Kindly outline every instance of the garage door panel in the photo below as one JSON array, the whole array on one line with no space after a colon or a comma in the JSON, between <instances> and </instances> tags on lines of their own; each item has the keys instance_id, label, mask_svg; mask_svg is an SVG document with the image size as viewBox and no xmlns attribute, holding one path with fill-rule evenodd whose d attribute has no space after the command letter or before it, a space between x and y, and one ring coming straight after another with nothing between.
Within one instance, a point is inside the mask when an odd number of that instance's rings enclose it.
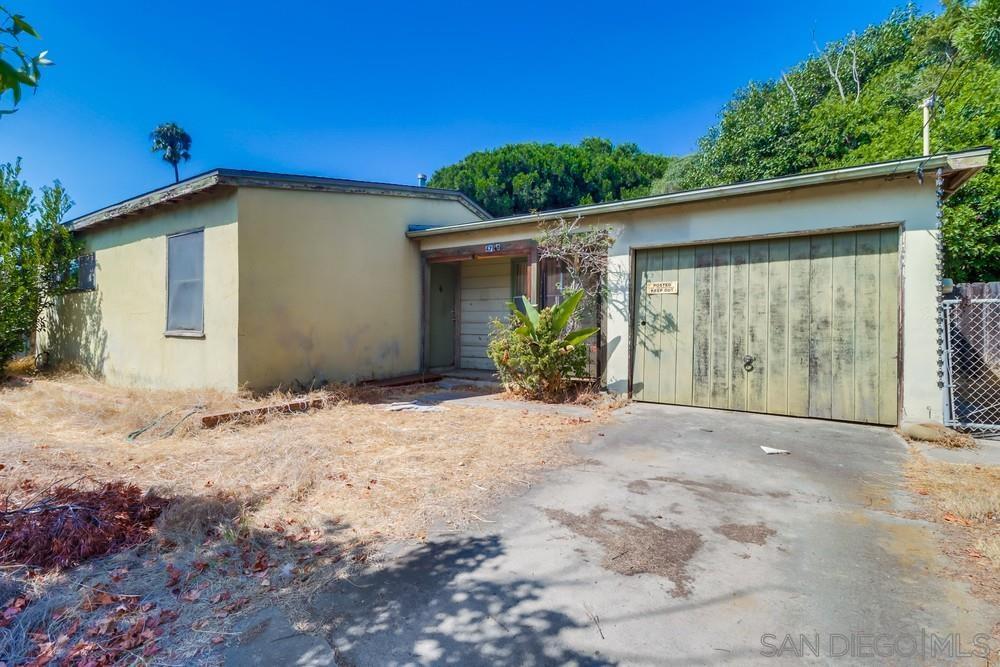
<instances>
[{"instance_id":1,"label":"garage door panel","mask_svg":"<svg viewBox=\"0 0 1000 667\"><path fill-rule=\"evenodd\" d=\"M855 398L854 394L855 378L855 339L854 332L856 315L855 306L856 234L842 234L834 236L833 259L833 311L832 334L832 361L833 383L831 402L831 415L834 419L851 420L855 418Z\"/></svg>"},{"instance_id":2,"label":"garage door panel","mask_svg":"<svg viewBox=\"0 0 1000 667\"><path fill-rule=\"evenodd\" d=\"M660 294L656 296L658 311L662 316L662 321L658 321L658 348L661 352L659 375L659 384L658 393L660 402L672 403L676 401L675 383L676 371L676 364L661 362L665 359L676 359L677 302L678 298L676 294ZM661 266L660 281L677 282L677 248L662 249L661 256Z\"/></svg>"},{"instance_id":3,"label":"garage door panel","mask_svg":"<svg viewBox=\"0 0 1000 667\"><path fill-rule=\"evenodd\" d=\"M710 363L711 371L711 390L710 403L711 407L728 408L730 380L728 371L729 367L730 303L731 279L730 246L726 245L714 246L713 255L711 321L712 330L711 337Z\"/></svg>"},{"instance_id":4,"label":"garage door panel","mask_svg":"<svg viewBox=\"0 0 1000 667\"><path fill-rule=\"evenodd\" d=\"M788 356L787 369L787 414L795 416L808 416L809 376L809 337L810 333L809 288L809 262L811 242L808 236L789 239L788 333L787 352Z\"/></svg>"},{"instance_id":5,"label":"garage door panel","mask_svg":"<svg viewBox=\"0 0 1000 667\"><path fill-rule=\"evenodd\" d=\"M649 376L653 373L653 369L647 366L646 360L651 354L652 346L649 339L650 331L649 322L653 315L648 298L645 296L648 283L653 279L650 270L650 258L653 252L644 252L637 255L636 270L638 278L636 302L637 306L635 331L636 335L635 362L636 366L636 380L633 384L633 395L637 400L652 401L652 394L647 392Z\"/></svg>"},{"instance_id":6,"label":"garage door panel","mask_svg":"<svg viewBox=\"0 0 1000 667\"><path fill-rule=\"evenodd\" d=\"M768 272L768 262L769 254L767 241L755 241L748 244L749 260L748 275L747 352L754 355L753 363L754 371L747 375L747 409L756 412L767 412L768 349L768 291L769 287Z\"/></svg>"},{"instance_id":7,"label":"garage door panel","mask_svg":"<svg viewBox=\"0 0 1000 667\"><path fill-rule=\"evenodd\" d=\"M636 262L636 319L648 323L635 327L633 395L642 400L888 424L896 423L898 398L898 229L879 230L697 246L637 252ZM646 285L650 282L677 282L676 294L646 294ZM752 356L752 364L744 368L744 356Z\"/></svg>"},{"instance_id":8,"label":"garage door panel","mask_svg":"<svg viewBox=\"0 0 1000 667\"><path fill-rule=\"evenodd\" d=\"M879 338L878 334L879 312L880 232L861 232L857 235L856 276L855 365L855 416L859 421L874 422L878 420L878 370Z\"/></svg>"},{"instance_id":9,"label":"garage door panel","mask_svg":"<svg viewBox=\"0 0 1000 667\"><path fill-rule=\"evenodd\" d=\"M676 326L675 336L676 342L676 351L674 361L676 367L675 378L675 402L681 404L692 404L693 398L694 311L695 264L695 251L693 247L682 247L677 250L677 278L678 284Z\"/></svg>"},{"instance_id":10,"label":"garage door panel","mask_svg":"<svg viewBox=\"0 0 1000 667\"><path fill-rule=\"evenodd\" d=\"M769 241L768 291L769 315L767 334L768 364L764 367L767 378L767 413L788 414L787 395L788 384L787 371L788 364L787 351L788 326L789 244L787 238Z\"/></svg>"},{"instance_id":11,"label":"garage door panel","mask_svg":"<svg viewBox=\"0 0 1000 667\"><path fill-rule=\"evenodd\" d=\"M659 402L659 377L662 353L660 348L659 331L661 325L659 307L654 295L644 294L644 308L642 314L642 321L646 323L641 326L644 345L643 350L645 372L643 376L644 380L642 390L643 400ZM647 282L656 282L661 279L662 267L662 250L653 250L648 252L646 266Z\"/></svg>"},{"instance_id":12,"label":"garage door panel","mask_svg":"<svg viewBox=\"0 0 1000 667\"><path fill-rule=\"evenodd\" d=\"M809 348L809 416L830 419L832 415L832 275L833 235L814 236L810 240L809 283L810 295L808 300L810 321Z\"/></svg>"},{"instance_id":13,"label":"garage door panel","mask_svg":"<svg viewBox=\"0 0 1000 667\"><path fill-rule=\"evenodd\" d=\"M692 404L698 406L710 406L711 387L710 356L712 329L711 313L712 293L713 249L709 246L697 248L695 252L694 283L694 308L692 324L693 332L693 389Z\"/></svg>"},{"instance_id":14,"label":"garage door panel","mask_svg":"<svg viewBox=\"0 0 1000 667\"><path fill-rule=\"evenodd\" d=\"M633 305L633 337L634 341L632 395L635 400L645 401L644 393L645 385L645 347L644 328L641 323L647 306L646 299L642 297L645 293L648 280L648 253L642 252L636 254L634 262L635 290Z\"/></svg>"},{"instance_id":15,"label":"garage door panel","mask_svg":"<svg viewBox=\"0 0 1000 667\"><path fill-rule=\"evenodd\" d=\"M880 237L880 263L879 358L879 407L878 422L883 423L894 423L897 417L898 371L898 295L899 291L898 274L898 247L899 237L896 230L882 230Z\"/></svg>"},{"instance_id":16,"label":"garage door panel","mask_svg":"<svg viewBox=\"0 0 1000 667\"><path fill-rule=\"evenodd\" d=\"M743 367L743 359L748 348L747 338L749 321L747 312L749 295L749 246L745 243L732 245L730 259L731 264L730 279L731 290L730 301L730 330L728 350L729 382L729 409L747 410L747 388L748 374Z\"/></svg>"}]
</instances>

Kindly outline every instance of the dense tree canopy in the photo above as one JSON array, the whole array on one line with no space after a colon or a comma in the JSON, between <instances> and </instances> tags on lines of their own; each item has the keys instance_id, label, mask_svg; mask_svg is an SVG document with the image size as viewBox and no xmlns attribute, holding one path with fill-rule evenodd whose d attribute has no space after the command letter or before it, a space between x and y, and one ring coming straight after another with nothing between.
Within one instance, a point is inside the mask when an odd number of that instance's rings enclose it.
<instances>
[{"instance_id":1,"label":"dense tree canopy","mask_svg":"<svg viewBox=\"0 0 1000 667\"><path fill-rule=\"evenodd\" d=\"M919 155L922 150L922 100L936 96L931 125L931 142L934 153L986 145L1000 147L1000 0L945 0L942 12L924 15L911 6L893 13L886 21L823 47L770 81L752 83L736 92L694 154L676 159L642 152L633 144L614 145L603 139L585 139L579 146L525 143L475 153L435 173L430 185L463 190L495 215L564 207ZM1000 151L996 151L989 166L947 202L944 213L945 273L957 281L1000 280Z\"/></svg>"},{"instance_id":2,"label":"dense tree canopy","mask_svg":"<svg viewBox=\"0 0 1000 667\"><path fill-rule=\"evenodd\" d=\"M635 144L620 144L616 146L606 139L587 138L578 145L564 145L531 143L511 144L496 149L472 153L456 164L445 167L435 172L429 182L430 186L460 190L474 199L493 215L498 216L637 197L649 194L652 182L661 177L674 158L642 152Z\"/></svg>"},{"instance_id":3,"label":"dense tree canopy","mask_svg":"<svg viewBox=\"0 0 1000 667\"><path fill-rule=\"evenodd\" d=\"M720 184L917 155L922 151L922 100L935 93L937 102L931 124L931 143L934 152L1000 144L1000 0L982 0L974 6L951 0L938 15L921 15L911 8L895 13L883 23L829 45L770 82L752 83L738 92L721 113L719 123L701 141L700 151L671 170L653 186L659 192ZM1000 155L994 154L990 165L946 204L944 226L947 276L959 281L1000 279Z\"/></svg>"}]
</instances>

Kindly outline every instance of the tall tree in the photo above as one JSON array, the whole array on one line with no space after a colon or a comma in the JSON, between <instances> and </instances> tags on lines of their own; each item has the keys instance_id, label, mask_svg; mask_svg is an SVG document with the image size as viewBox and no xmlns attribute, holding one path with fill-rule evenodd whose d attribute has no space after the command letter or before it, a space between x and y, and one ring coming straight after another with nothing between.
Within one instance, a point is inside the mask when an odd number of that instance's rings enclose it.
<instances>
[{"instance_id":1,"label":"tall tree","mask_svg":"<svg viewBox=\"0 0 1000 667\"><path fill-rule=\"evenodd\" d=\"M174 122L158 125L150 135L152 142L151 152L163 152L162 159L173 166L175 177L175 182L179 182L179 174L178 165L181 160L188 161L190 157L190 150L192 142L190 135Z\"/></svg>"},{"instance_id":2,"label":"tall tree","mask_svg":"<svg viewBox=\"0 0 1000 667\"><path fill-rule=\"evenodd\" d=\"M661 176L675 158L642 152L634 143L614 145L608 139L586 138L579 145L530 143L510 144L495 149L471 153L459 162L436 171L429 182L430 186L460 190L478 202L493 215L500 216L636 197L648 194L653 181Z\"/></svg>"},{"instance_id":3,"label":"tall tree","mask_svg":"<svg viewBox=\"0 0 1000 667\"><path fill-rule=\"evenodd\" d=\"M700 149L679 172L670 173L653 186L655 191L700 187L920 155L923 120L919 103L933 93L938 99L931 122L932 151L939 152L987 145L1000 146L1000 0L983 0L971 4L962 0L946 0L944 11L936 15L919 13L911 6L862 32L827 45L770 81L752 83L737 92L721 113L719 123L701 140ZM945 273L957 281L1000 280L1000 153L994 152L990 165L947 202L944 211Z\"/></svg>"},{"instance_id":4,"label":"tall tree","mask_svg":"<svg viewBox=\"0 0 1000 667\"><path fill-rule=\"evenodd\" d=\"M34 340L36 332L44 325L44 312L54 305L55 298L73 287L71 265L80 253L80 245L61 221L73 203L57 180L51 187L44 187L39 201L33 191L21 178L20 162L0 165L0 373L6 361L23 351L26 342Z\"/></svg>"},{"instance_id":5,"label":"tall tree","mask_svg":"<svg viewBox=\"0 0 1000 667\"><path fill-rule=\"evenodd\" d=\"M25 19L23 15L13 13L0 5L0 101L9 92L13 98L13 107L5 109L0 107L0 116L13 113L22 99L23 87L36 88L40 73L40 67L53 64L46 56L48 51L44 51L32 57L25 52L21 44L21 38L25 35L39 39L38 33Z\"/></svg>"}]
</instances>

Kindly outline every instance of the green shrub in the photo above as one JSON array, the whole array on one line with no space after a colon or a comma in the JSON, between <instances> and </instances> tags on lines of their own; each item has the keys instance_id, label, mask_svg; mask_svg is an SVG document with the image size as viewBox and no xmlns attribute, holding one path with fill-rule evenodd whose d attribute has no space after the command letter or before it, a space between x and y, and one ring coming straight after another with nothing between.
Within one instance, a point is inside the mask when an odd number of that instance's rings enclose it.
<instances>
[{"instance_id":1,"label":"green shrub","mask_svg":"<svg viewBox=\"0 0 1000 667\"><path fill-rule=\"evenodd\" d=\"M487 352L497 368L501 381L507 389L530 398L552 401L563 400L568 394L572 378L581 376L587 371L588 353L584 342L600 330L592 327L563 334L584 294L581 290L568 295L560 304L539 311L523 297L524 313L512 303L508 304L513 314L507 321L494 320Z\"/></svg>"}]
</instances>

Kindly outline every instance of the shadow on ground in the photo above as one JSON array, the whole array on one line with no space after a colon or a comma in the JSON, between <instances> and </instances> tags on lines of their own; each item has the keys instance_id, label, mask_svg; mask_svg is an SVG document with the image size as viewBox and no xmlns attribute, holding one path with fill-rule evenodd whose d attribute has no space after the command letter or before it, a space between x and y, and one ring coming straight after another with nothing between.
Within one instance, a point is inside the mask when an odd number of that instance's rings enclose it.
<instances>
[{"instance_id":1,"label":"shadow on ground","mask_svg":"<svg viewBox=\"0 0 1000 667\"><path fill-rule=\"evenodd\" d=\"M492 562L505 552L499 535L431 541L375 573L337 585L317 598L315 610L326 626L329 638L343 664L526 665L568 664L587 665L613 665L598 654L587 655L569 649L558 640L561 632L588 626L563 613L540 607L541 581L525 578L484 581L496 567Z\"/></svg>"}]
</instances>

